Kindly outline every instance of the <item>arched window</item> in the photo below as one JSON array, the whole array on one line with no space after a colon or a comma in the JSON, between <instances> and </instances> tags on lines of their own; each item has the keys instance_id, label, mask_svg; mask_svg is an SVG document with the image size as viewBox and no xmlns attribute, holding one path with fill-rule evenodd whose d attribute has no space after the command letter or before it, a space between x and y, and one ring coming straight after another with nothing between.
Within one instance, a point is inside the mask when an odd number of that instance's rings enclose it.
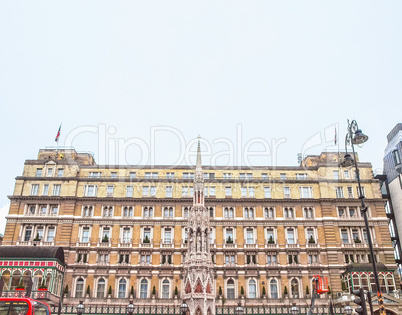
<instances>
[{"instance_id":1,"label":"arched window","mask_svg":"<svg viewBox=\"0 0 402 315\"><path fill-rule=\"evenodd\" d=\"M352 276L353 289L359 289L360 287L359 275L356 273L355 272Z\"/></svg>"},{"instance_id":2,"label":"arched window","mask_svg":"<svg viewBox=\"0 0 402 315\"><path fill-rule=\"evenodd\" d=\"M224 207L224 214L225 218L233 218L234 216L234 210L231 206L230 208L226 207L225 209Z\"/></svg>"},{"instance_id":3,"label":"arched window","mask_svg":"<svg viewBox=\"0 0 402 315\"><path fill-rule=\"evenodd\" d=\"M266 207L264 210L264 214L266 218L273 218L274 216L274 211L273 207Z\"/></svg>"},{"instance_id":4,"label":"arched window","mask_svg":"<svg viewBox=\"0 0 402 315\"><path fill-rule=\"evenodd\" d=\"M380 284L381 292L383 293L387 293L387 291L385 279L385 275L380 274L378 275Z\"/></svg>"},{"instance_id":5,"label":"arched window","mask_svg":"<svg viewBox=\"0 0 402 315\"><path fill-rule=\"evenodd\" d=\"M185 207L183 213L183 217L186 218L188 217L189 209L188 207Z\"/></svg>"},{"instance_id":6,"label":"arched window","mask_svg":"<svg viewBox=\"0 0 402 315\"><path fill-rule=\"evenodd\" d=\"M77 279L76 285L75 296L76 298L80 298L83 297L84 284L84 280L82 278L78 278L80 279Z\"/></svg>"},{"instance_id":7,"label":"arched window","mask_svg":"<svg viewBox=\"0 0 402 315\"><path fill-rule=\"evenodd\" d=\"M102 278L98 280L97 291L97 298L104 298L105 296L105 289L106 283L104 279Z\"/></svg>"},{"instance_id":8,"label":"arched window","mask_svg":"<svg viewBox=\"0 0 402 315\"><path fill-rule=\"evenodd\" d=\"M209 210L209 215L212 219L214 216L214 211L213 207L210 207Z\"/></svg>"},{"instance_id":9,"label":"arched window","mask_svg":"<svg viewBox=\"0 0 402 315\"><path fill-rule=\"evenodd\" d=\"M34 273L33 284L33 289L36 290L37 290L40 285L41 285L42 281L42 272L39 270L38 270ZM14 274L13 277L14 279Z\"/></svg>"},{"instance_id":10,"label":"arched window","mask_svg":"<svg viewBox=\"0 0 402 315\"><path fill-rule=\"evenodd\" d=\"M298 280L294 278L293 280L292 278L291 285L291 290L292 296L293 298L297 298L301 297L299 295L299 284Z\"/></svg>"},{"instance_id":11,"label":"arched window","mask_svg":"<svg viewBox=\"0 0 402 315\"><path fill-rule=\"evenodd\" d=\"M17 287L19 285L21 277L21 272L19 270L15 270L12 275L11 288L13 289Z\"/></svg>"},{"instance_id":12,"label":"arched window","mask_svg":"<svg viewBox=\"0 0 402 315\"><path fill-rule=\"evenodd\" d=\"M163 280L162 285L162 298L168 299L169 298L170 284L169 280L168 279L164 279L166 280Z\"/></svg>"},{"instance_id":13,"label":"arched window","mask_svg":"<svg viewBox=\"0 0 402 315\"><path fill-rule=\"evenodd\" d=\"M388 293L392 293L395 289L394 278L392 274L388 274L386 277L387 287Z\"/></svg>"},{"instance_id":14,"label":"arched window","mask_svg":"<svg viewBox=\"0 0 402 315\"><path fill-rule=\"evenodd\" d=\"M368 282L368 278L366 273L362 273L360 277L361 279L361 284L363 289L367 291L369 290Z\"/></svg>"},{"instance_id":15,"label":"arched window","mask_svg":"<svg viewBox=\"0 0 402 315\"><path fill-rule=\"evenodd\" d=\"M126 217L132 217L133 213L133 207L129 206L125 206L123 209L123 216Z\"/></svg>"},{"instance_id":16,"label":"arched window","mask_svg":"<svg viewBox=\"0 0 402 315\"><path fill-rule=\"evenodd\" d=\"M107 207L109 206L105 206L104 209L104 214L103 212L104 217L112 216L112 213L113 211L111 206Z\"/></svg>"},{"instance_id":17,"label":"arched window","mask_svg":"<svg viewBox=\"0 0 402 315\"><path fill-rule=\"evenodd\" d=\"M140 298L141 298L145 299L149 297L147 295L148 293L148 280L144 279L142 281L141 279L140 288Z\"/></svg>"},{"instance_id":18,"label":"arched window","mask_svg":"<svg viewBox=\"0 0 402 315\"><path fill-rule=\"evenodd\" d=\"M119 298L126 298L126 295L127 281L123 278L119 280L118 295Z\"/></svg>"},{"instance_id":19,"label":"arched window","mask_svg":"<svg viewBox=\"0 0 402 315\"><path fill-rule=\"evenodd\" d=\"M6 270L2 273L1 277L4 283L4 290L10 290L9 286L10 284L10 271L8 270Z\"/></svg>"},{"instance_id":20,"label":"arched window","mask_svg":"<svg viewBox=\"0 0 402 315\"><path fill-rule=\"evenodd\" d=\"M258 297L256 295L256 281L253 279L252 278L249 282L249 288L248 292L249 298L254 298Z\"/></svg>"},{"instance_id":21,"label":"arched window","mask_svg":"<svg viewBox=\"0 0 402 315\"><path fill-rule=\"evenodd\" d=\"M235 299L235 284L233 279L229 279L227 282L227 299Z\"/></svg>"},{"instance_id":22,"label":"arched window","mask_svg":"<svg viewBox=\"0 0 402 315\"><path fill-rule=\"evenodd\" d=\"M270 284L270 297L273 298L278 298L278 288L277 281L275 279L271 279Z\"/></svg>"}]
</instances>

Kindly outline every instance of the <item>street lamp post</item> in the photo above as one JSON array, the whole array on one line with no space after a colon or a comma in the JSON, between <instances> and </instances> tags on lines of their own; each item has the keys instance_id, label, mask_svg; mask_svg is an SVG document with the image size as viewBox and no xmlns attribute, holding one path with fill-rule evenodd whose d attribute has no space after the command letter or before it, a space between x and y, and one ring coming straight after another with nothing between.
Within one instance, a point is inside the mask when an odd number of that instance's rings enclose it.
<instances>
[{"instance_id":1,"label":"street lamp post","mask_svg":"<svg viewBox=\"0 0 402 315\"><path fill-rule=\"evenodd\" d=\"M81 300L80 299L79 303L76 308L77 312L78 315L82 315L84 312L85 308L83 304L83 301Z\"/></svg>"},{"instance_id":2,"label":"street lamp post","mask_svg":"<svg viewBox=\"0 0 402 315\"><path fill-rule=\"evenodd\" d=\"M299 308L295 305L297 304L293 304L293 306L291 308L291 314L294 315L298 315L299 313Z\"/></svg>"},{"instance_id":3,"label":"street lamp post","mask_svg":"<svg viewBox=\"0 0 402 315\"><path fill-rule=\"evenodd\" d=\"M244 311L244 310L241 304L241 301L239 301L237 307L235 309L235 315L243 315Z\"/></svg>"},{"instance_id":4,"label":"street lamp post","mask_svg":"<svg viewBox=\"0 0 402 315\"><path fill-rule=\"evenodd\" d=\"M184 299L180 307L180 310L182 315L186 315L186 314L188 310L188 306L186 302L185 301Z\"/></svg>"},{"instance_id":5,"label":"street lamp post","mask_svg":"<svg viewBox=\"0 0 402 315\"><path fill-rule=\"evenodd\" d=\"M346 305L344 308L344 313L347 315L351 315L353 311L352 307L350 305Z\"/></svg>"},{"instance_id":6,"label":"street lamp post","mask_svg":"<svg viewBox=\"0 0 402 315\"><path fill-rule=\"evenodd\" d=\"M343 167L350 167L354 165L356 173L356 177L358 182L359 198L361 202L361 212L363 215L366 231L368 244L372 263L375 283L376 284L378 300L380 315L386 315L385 310L383 303L383 298L380 286L375 258L370 230L368 221L367 212L367 208L365 204L365 196L363 195L360 178L360 175L355 152L354 146L355 144L359 145L364 143L368 140L368 136L364 135L359 127L355 119L350 123L348 119L348 124L347 133L345 139L345 148L346 152L343 161L339 164ZM349 144L352 149L353 157L346 151Z\"/></svg>"},{"instance_id":7,"label":"street lamp post","mask_svg":"<svg viewBox=\"0 0 402 315\"><path fill-rule=\"evenodd\" d=\"M130 301L126 308L126 311L128 315L132 315L134 311L134 308L133 301L130 300Z\"/></svg>"}]
</instances>

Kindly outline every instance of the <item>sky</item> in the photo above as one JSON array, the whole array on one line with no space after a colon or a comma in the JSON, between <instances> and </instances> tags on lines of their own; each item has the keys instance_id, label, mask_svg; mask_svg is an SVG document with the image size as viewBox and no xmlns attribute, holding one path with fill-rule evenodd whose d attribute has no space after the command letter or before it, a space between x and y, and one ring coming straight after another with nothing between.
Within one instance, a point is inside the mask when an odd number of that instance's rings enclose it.
<instances>
[{"instance_id":1,"label":"sky","mask_svg":"<svg viewBox=\"0 0 402 315\"><path fill-rule=\"evenodd\" d=\"M369 140L358 152L361 160L373 163L373 169L381 169L387 134L402 118L402 36L401 1L107 1L0 1L0 107L2 120L0 127L2 149L0 187L0 233L4 232L5 220L16 177L22 174L25 159L36 159L39 149L56 145L54 138L62 122L60 146L74 146L77 151L92 151L98 164L189 164L184 152L193 153L196 137L200 135L209 154L203 155L203 164L266 165L297 165L297 154L318 154L323 150L343 150L347 119L355 119ZM244 151L261 151L250 158L245 158ZM338 145L334 146L335 127L338 135ZM230 146L234 154L223 154Z\"/></svg>"}]
</instances>

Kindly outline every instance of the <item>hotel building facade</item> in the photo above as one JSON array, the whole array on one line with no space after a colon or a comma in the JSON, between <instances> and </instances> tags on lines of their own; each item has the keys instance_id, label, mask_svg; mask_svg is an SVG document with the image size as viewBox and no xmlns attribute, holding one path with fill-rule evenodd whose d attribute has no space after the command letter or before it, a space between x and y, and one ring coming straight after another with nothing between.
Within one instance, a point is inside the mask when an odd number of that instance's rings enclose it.
<instances>
[{"instance_id":1,"label":"hotel building facade","mask_svg":"<svg viewBox=\"0 0 402 315\"><path fill-rule=\"evenodd\" d=\"M81 298L91 305L124 304L132 299L135 304L170 303L169 298L179 300L185 289L183 282L183 263L187 248L187 218L193 203L194 167L97 165L92 155L71 150L45 150L40 150L37 160L26 160L22 176L16 177L14 193L9 197L11 202L2 246L63 246L67 263L64 286L69 286L63 303L76 305ZM372 275L364 221L360 214L356 179L353 170L338 167L344 154L336 152L324 152L317 156L307 156L298 167L235 167L203 166L205 204L209 213L210 237L209 241L215 275L213 292L222 304L235 305L241 297L246 305L279 304L285 301L309 301L312 290L312 279L315 274L328 278L331 296L335 299L343 292L362 287L373 291L374 281ZM371 164L359 161L360 174L368 208L369 219L377 263L381 263L380 279L383 292L390 293L399 288L399 278L395 270L395 261L385 208L378 179L374 179Z\"/></svg>"}]
</instances>

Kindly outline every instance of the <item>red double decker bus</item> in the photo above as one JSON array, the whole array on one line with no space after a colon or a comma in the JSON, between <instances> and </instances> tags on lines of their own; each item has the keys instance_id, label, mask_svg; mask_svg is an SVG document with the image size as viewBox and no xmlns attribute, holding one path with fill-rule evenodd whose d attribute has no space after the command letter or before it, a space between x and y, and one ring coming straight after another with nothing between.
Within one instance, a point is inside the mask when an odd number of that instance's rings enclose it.
<instances>
[{"instance_id":1,"label":"red double decker bus","mask_svg":"<svg viewBox=\"0 0 402 315\"><path fill-rule=\"evenodd\" d=\"M49 305L45 303L29 298L19 298L0 298L0 315L51 315L51 311Z\"/></svg>"}]
</instances>

